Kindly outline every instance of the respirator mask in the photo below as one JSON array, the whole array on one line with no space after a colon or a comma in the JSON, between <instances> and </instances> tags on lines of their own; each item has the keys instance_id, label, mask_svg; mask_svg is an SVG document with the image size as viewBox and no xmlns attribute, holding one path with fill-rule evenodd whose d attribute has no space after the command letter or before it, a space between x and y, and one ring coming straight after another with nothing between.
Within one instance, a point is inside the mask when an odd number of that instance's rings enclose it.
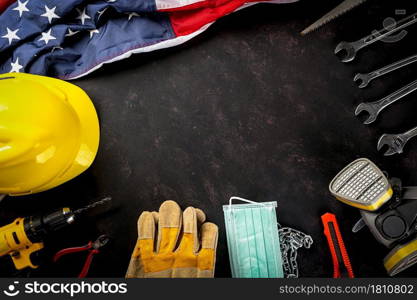
<instances>
[{"instance_id":1,"label":"respirator mask","mask_svg":"<svg viewBox=\"0 0 417 300\"><path fill-rule=\"evenodd\" d=\"M401 180L397 178L390 178L368 159L362 158L353 162L343 169L331 182L329 188L332 195L342 202L349 205L360 209L361 218L352 230L356 232L367 226L377 241L391 249L389 253L384 259L384 265L389 275L393 276L415 264L417 259L417 187L402 187Z\"/></svg>"}]
</instances>

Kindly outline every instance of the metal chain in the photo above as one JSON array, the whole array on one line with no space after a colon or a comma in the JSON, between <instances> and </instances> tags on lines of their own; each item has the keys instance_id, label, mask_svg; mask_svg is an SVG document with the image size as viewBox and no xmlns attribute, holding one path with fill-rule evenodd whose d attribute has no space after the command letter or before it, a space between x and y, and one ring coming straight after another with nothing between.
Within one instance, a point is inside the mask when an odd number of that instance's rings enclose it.
<instances>
[{"instance_id":1,"label":"metal chain","mask_svg":"<svg viewBox=\"0 0 417 300\"><path fill-rule=\"evenodd\" d=\"M303 247L309 249L313 243L312 237L300 231L287 227L283 227L279 224L278 224L280 240L282 259L284 274L286 278L298 278L299 274L299 270L297 260L298 249Z\"/></svg>"}]
</instances>

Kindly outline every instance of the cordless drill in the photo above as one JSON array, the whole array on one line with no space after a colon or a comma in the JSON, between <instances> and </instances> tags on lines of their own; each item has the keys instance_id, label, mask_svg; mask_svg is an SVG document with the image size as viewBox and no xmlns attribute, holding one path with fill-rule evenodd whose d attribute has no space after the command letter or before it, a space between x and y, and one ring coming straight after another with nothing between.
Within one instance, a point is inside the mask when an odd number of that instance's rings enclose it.
<instances>
[{"instance_id":1,"label":"cordless drill","mask_svg":"<svg viewBox=\"0 0 417 300\"><path fill-rule=\"evenodd\" d=\"M17 270L20 270L29 267L34 269L38 267L33 260L33 255L43 249L44 245L43 241L46 236L59 230L73 223L78 215L85 211L110 200L112 198L104 198L104 199L87 206L74 211L69 208L64 208L50 214L42 216L33 216L25 218L18 218L12 223L0 228L0 256L10 255Z\"/></svg>"}]
</instances>

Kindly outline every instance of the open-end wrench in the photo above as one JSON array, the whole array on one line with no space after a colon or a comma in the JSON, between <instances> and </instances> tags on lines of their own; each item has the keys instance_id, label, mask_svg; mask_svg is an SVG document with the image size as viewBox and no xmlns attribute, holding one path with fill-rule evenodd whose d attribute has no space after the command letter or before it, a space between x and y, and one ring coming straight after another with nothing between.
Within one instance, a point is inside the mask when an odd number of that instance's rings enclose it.
<instances>
[{"instance_id":1,"label":"open-end wrench","mask_svg":"<svg viewBox=\"0 0 417 300\"><path fill-rule=\"evenodd\" d=\"M359 88L364 88L373 80L387 74L404 67L410 64L417 62L417 55L413 55L402 60L398 61L386 66L372 72L366 74L364 73L357 73L353 80L359 84Z\"/></svg>"},{"instance_id":2,"label":"open-end wrench","mask_svg":"<svg viewBox=\"0 0 417 300\"><path fill-rule=\"evenodd\" d=\"M353 42L347 42L343 41L337 45L334 53L337 55L345 54L341 58L341 62L349 62L353 60L356 56L357 52L363 48L368 46L393 34L417 22L417 13L416 13L396 22L395 27L388 27L381 30L377 32L374 32L367 36L357 41Z\"/></svg>"},{"instance_id":3,"label":"open-end wrench","mask_svg":"<svg viewBox=\"0 0 417 300\"><path fill-rule=\"evenodd\" d=\"M364 121L364 124L370 124L376 120L380 112L388 106L396 102L411 93L417 90L417 80L413 82L393 93L378 101L372 102L365 102L358 105L355 111L355 115L357 116L364 111L368 113L369 117Z\"/></svg>"},{"instance_id":4,"label":"open-end wrench","mask_svg":"<svg viewBox=\"0 0 417 300\"><path fill-rule=\"evenodd\" d=\"M399 154L403 153L403 150L407 142L414 137L417 136L417 127L414 128L404 133L400 134L386 134L382 135L378 142L377 149L379 152L384 146L388 146L388 150L386 151L384 155L386 156L390 156L395 154Z\"/></svg>"}]
</instances>

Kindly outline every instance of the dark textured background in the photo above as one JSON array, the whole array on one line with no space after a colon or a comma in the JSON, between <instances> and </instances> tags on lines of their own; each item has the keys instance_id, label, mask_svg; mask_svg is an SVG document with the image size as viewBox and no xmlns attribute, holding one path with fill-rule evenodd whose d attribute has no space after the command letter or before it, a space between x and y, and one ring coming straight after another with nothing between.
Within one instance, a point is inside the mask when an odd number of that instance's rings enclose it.
<instances>
[{"instance_id":1,"label":"dark textured background","mask_svg":"<svg viewBox=\"0 0 417 300\"><path fill-rule=\"evenodd\" d=\"M101 119L101 146L96 161L86 173L54 190L31 196L5 199L0 213L2 225L11 222L16 216L26 216L65 206L79 207L100 196L112 195L114 208L104 214L85 218L76 225L47 240L47 256L64 247L81 245L103 233L113 236L113 242L93 261L90 276L105 277L120 277L124 275L136 238L136 220L142 210L156 210L164 199L174 199L184 208L189 205L202 208L210 221L218 223L220 231L216 270L216 277L229 277L230 273L222 207L234 195L258 201L278 201L278 218L281 223L311 234L315 240L312 249L299 251L300 276L332 276L332 266L319 215L328 211L336 213L357 277L386 277L381 259L389 252L374 240L369 232L349 233L359 216L358 211L338 202L329 195L327 187L333 176L350 161L363 156L370 158L392 175L400 176L407 185L417 184L417 141L408 145L404 155L386 158L376 152L376 141L383 132L401 132L416 125L414 95L385 111L376 123L370 126L363 125L353 115L355 105L364 100L376 100L417 78L417 66L412 66L375 82L368 89L360 90L353 84L352 78L356 71L368 71L417 52L415 25L404 40L395 44L379 43L361 52L352 64L343 64L331 53L340 40L355 40L380 27L385 17L395 16L395 9L407 9L409 14L417 10L415 1L371 1L317 32L303 38L298 34L302 29L336 5L338 0L304 1L290 5L258 5L224 18L199 37L180 47L144 55L136 55L127 60L109 65L83 79L76 81L93 99ZM47 262L30 276L70 277L78 274L84 261L83 255L75 255L55 264ZM2 258L0 272L5 277L14 273L8 258ZM417 270L416 266L401 275L414 276Z\"/></svg>"}]
</instances>

